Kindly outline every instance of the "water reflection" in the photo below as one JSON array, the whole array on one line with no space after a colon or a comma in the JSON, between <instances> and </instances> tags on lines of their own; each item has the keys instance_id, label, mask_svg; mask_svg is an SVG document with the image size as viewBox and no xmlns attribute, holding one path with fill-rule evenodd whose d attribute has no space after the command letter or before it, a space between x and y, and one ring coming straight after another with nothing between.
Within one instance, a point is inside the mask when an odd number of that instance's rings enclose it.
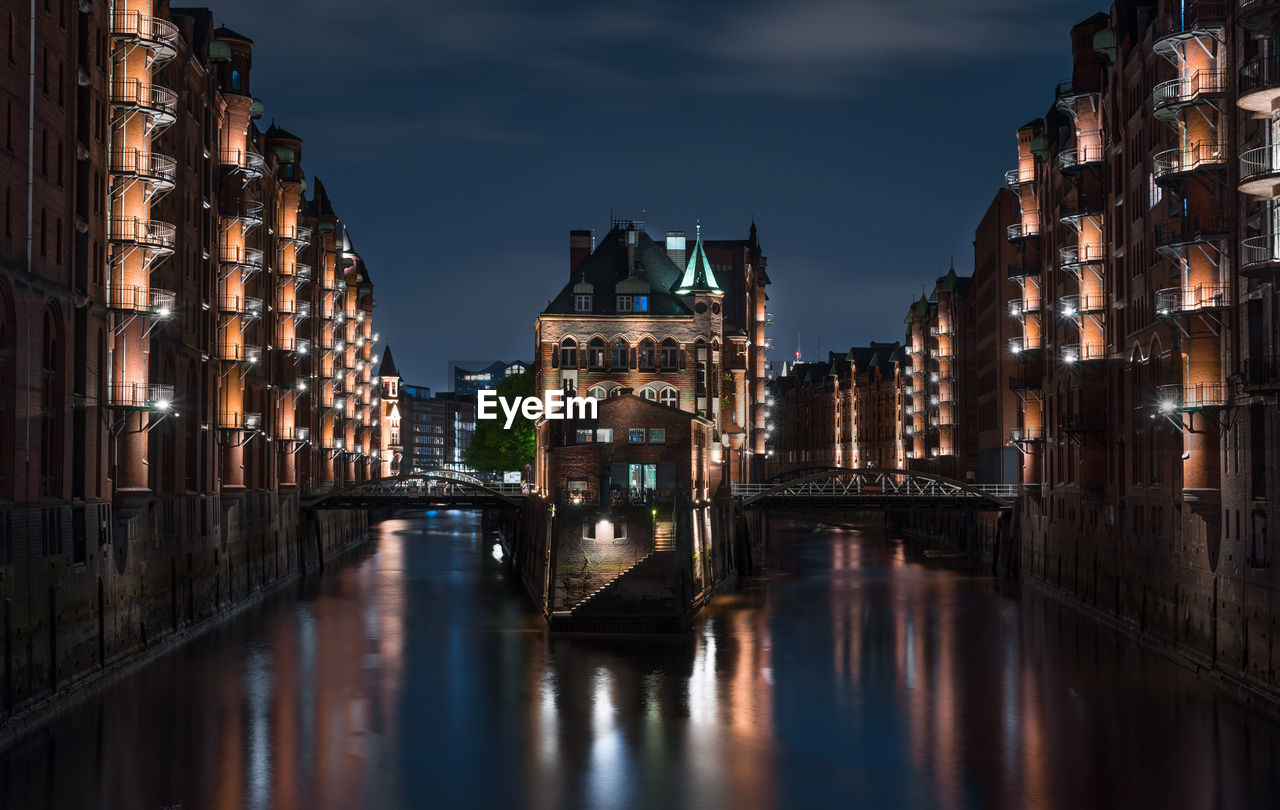
<instances>
[{"instance_id":1,"label":"water reflection","mask_svg":"<svg viewBox=\"0 0 1280 810\"><path fill-rule=\"evenodd\" d=\"M548 637L470 515L444 514L381 523L376 541L360 559L269 603L121 682L0 760L0 806L19 808L382 808L460 806L560 808L861 806L922 808L1269 807L1280 805L1277 730L1178 668L1151 658L1055 604L1033 596L1004 595L989 577L950 563L924 563L875 529L783 525L772 540L770 574L711 605L691 634L675 638Z\"/></svg>"}]
</instances>

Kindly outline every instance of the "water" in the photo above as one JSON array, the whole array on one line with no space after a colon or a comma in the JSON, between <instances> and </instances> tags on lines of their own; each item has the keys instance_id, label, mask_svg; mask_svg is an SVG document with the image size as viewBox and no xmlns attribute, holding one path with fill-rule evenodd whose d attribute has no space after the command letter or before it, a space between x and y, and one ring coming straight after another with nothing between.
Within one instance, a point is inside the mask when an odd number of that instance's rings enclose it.
<instances>
[{"instance_id":1,"label":"water","mask_svg":"<svg viewBox=\"0 0 1280 810\"><path fill-rule=\"evenodd\" d=\"M982 572L916 558L880 530L784 525L771 538L769 575L712 605L685 638L549 638L468 514L443 513L433 518L383 522L366 554L297 591L284 594L110 687L40 735L0 756L0 807L9 808L495 808L861 807L954 808L1272 808L1280 806L1280 726L1254 715L1191 674L1147 654L1051 601L1031 594L1006 594Z\"/></svg>"}]
</instances>

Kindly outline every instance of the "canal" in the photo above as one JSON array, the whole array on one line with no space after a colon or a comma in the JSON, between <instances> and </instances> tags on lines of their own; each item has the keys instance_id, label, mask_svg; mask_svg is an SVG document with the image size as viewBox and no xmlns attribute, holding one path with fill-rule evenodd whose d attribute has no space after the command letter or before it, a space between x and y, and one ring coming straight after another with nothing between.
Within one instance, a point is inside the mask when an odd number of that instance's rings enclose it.
<instances>
[{"instance_id":1,"label":"canal","mask_svg":"<svg viewBox=\"0 0 1280 810\"><path fill-rule=\"evenodd\" d=\"M878 528L783 524L773 530L767 574L707 608L689 635L677 638L549 638L469 513L444 513L381 523L367 549L322 577L283 593L105 689L41 733L0 755L0 806L7 808L252 808L660 808L1274 808L1280 805L1280 728L1218 693L1211 685L1041 596L1013 591L975 569L949 561L923 560Z\"/></svg>"}]
</instances>

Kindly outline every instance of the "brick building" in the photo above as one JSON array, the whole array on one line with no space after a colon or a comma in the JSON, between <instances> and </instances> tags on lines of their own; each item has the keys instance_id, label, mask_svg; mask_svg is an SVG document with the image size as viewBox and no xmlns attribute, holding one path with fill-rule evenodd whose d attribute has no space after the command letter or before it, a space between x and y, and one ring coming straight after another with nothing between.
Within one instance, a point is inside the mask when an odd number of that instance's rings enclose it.
<instances>
[{"instance_id":1,"label":"brick building","mask_svg":"<svg viewBox=\"0 0 1280 810\"><path fill-rule=\"evenodd\" d=\"M0 147L0 187L4 228L0 236L0 576L6 592L4 656L14 680L6 681L0 717L71 678L128 655L156 637L207 616L265 582L299 571L313 550L298 543L299 493L375 475L376 430L369 362L372 343L372 282L318 185L308 201L299 138L275 126L259 128L264 105L251 95L253 41L214 23L209 10L170 8L168 2L107 2L47 3L4 16L7 70L0 72L0 105L8 135ZM361 531L363 517L328 518L318 540L323 554Z\"/></svg>"},{"instance_id":2,"label":"brick building","mask_svg":"<svg viewBox=\"0 0 1280 810\"><path fill-rule=\"evenodd\" d=\"M699 228L692 250L688 250L684 231L668 231L664 245L653 241L640 222L614 220L608 233L594 249L590 231L571 231L569 281L536 320L537 390L566 389L602 399L629 388L642 398L704 417L714 424L716 441L725 445L732 480L750 480L762 462L765 449L765 375L767 274L754 223L746 240L703 242ZM540 471L539 487L549 483ZM545 452L540 448L539 469Z\"/></svg>"}]
</instances>

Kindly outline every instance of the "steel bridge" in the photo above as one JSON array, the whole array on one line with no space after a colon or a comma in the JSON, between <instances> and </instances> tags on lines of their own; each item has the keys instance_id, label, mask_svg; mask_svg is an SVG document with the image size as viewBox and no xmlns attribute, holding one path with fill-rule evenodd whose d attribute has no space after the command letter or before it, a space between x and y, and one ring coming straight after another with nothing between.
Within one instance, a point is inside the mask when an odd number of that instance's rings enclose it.
<instances>
[{"instance_id":1,"label":"steel bridge","mask_svg":"<svg viewBox=\"0 0 1280 810\"><path fill-rule=\"evenodd\" d=\"M836 507L855 509L937 509L1006 510L1013 507L1018 488L1016 484L970 484L946 477L913 471L876 468L810 468L785 474L762 484L733 483L732 494L740 499L743 507L797 508Z\"/></svg>"},{"instance_id":2,"label":"steel bridge","mask_svg":"<svg viewBox=\"0 0 1280 810\"><path fill-rule=\"evenodd\" d=\"M301 506L308 509L410 509L516 507L528 496L529 491L524 484L489 483L467 474L451 470L438 469L369 481L310 494L302 499Z\"/></svg>"}]
</instances>

